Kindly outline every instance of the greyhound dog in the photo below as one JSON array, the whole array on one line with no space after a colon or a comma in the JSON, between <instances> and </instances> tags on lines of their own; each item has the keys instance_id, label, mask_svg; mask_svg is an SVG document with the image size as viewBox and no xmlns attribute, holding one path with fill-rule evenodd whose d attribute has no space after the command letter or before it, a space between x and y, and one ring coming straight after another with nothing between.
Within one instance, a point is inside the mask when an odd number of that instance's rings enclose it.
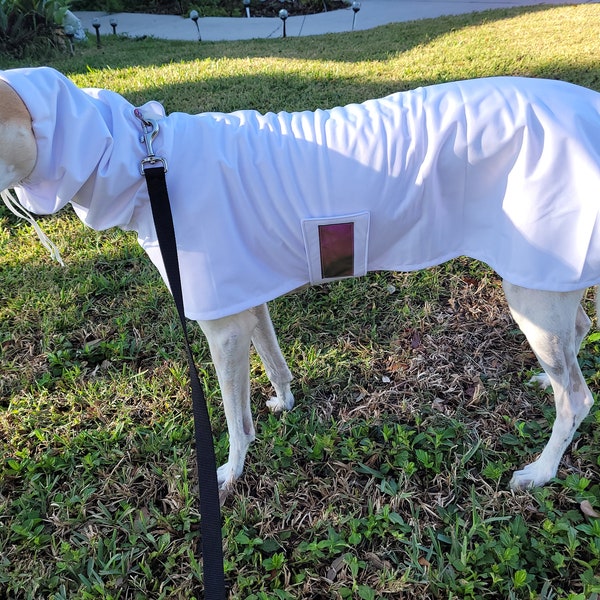
<instances>
[{"instance_id":1,"label":"greyhound dog","mask_svg":"<svg viewBox=\"0 0 600 600\"><path fill-rule=\"evenodd\" d=\"M275 413L293 408L292 375L277 343L266 302L303 285L359 275L372 270L417 270L464 254L487 262L500 274L510 309L544 369L538 381L553 388L557 414L549 441L538 459L513 474L512 488L539 486L556 476L561 457L594 402L576 358L591 322L580 305L585 289L600 283L600 94L563 82L508 77L474 80L430 86L359 104L312 112L261 114L254 111L167 115L156 101L137 109L109 90L80 89L52 68L0 71L0 189L6 202L37 214L52 214L69 202L83 222L97 230L115 226L137 231L139 241L165 278L144 179L139 168L152 141L152 153L168 166L167 176L181 267L186 316L198 321L208 340L222 393L230 440L229 461L217 470L220 486L229 487L242 473L246 452L255 435L250 405L249 350L252 343L263 361L276 395L266 403ZM6 195L14 187L18 200Z\"/></svg>"}]
</instances>

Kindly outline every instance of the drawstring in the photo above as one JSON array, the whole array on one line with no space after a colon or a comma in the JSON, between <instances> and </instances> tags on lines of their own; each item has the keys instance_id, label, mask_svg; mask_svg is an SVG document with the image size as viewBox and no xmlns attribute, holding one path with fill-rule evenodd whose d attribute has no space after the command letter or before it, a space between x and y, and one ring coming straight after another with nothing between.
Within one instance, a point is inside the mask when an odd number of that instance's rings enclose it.
<instances>
[{"instance_id":1,"label":"drawstring","mask_svg":"<svg viewBox=\"0 0 600 600\"><path fill-rule=\"evenodd\" d=\"M0 192L0 196L7 207L14 215L27 221L32 225L41 242L49 251L52 259L56 260L61 266L65 266L58 249L54 243L50 240L30 213L20 205L16 197L12 194L10 190L7 189Z\"/></svg>"}]
</instances>

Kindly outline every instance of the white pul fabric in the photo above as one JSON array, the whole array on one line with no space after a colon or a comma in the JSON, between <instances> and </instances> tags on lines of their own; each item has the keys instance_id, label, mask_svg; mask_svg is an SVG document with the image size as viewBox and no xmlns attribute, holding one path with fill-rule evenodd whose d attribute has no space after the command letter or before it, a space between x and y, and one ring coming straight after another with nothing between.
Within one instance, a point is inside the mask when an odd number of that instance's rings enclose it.
<instances>
[{"instance_id":1,"label":"white pul fabric","mask_svg":"<svg viewBox=\"0 0 600 600\"><path fill-rule=\"evenodd\" d=\"M261 115L254 111L189 115L176 112L163 119L153 149L169 163L167 178L177 236L187 317L208 320L230 315L274 298L310 282L302 226L302 220L368 212L370 221L367 246L368 270L417 270L463 254L487 262L503 277L516 284L540 290L568 291L600 283L600 95L587 89L556 81L515 78L490 78L437 85L331 110ZM81 90L51 68L0 72L1 76L21 95L32 115L39 156L33 175L17 189L21 204L36 213L52 213L71 201L80 218L95 230L115 226L138 231L139 241L164 276L146 189L137 167L145 152L139 140L141 129L130 104L117 94L99 90ZM160 115L157 103L143 108Z\"/></svg>"}]
</instances>

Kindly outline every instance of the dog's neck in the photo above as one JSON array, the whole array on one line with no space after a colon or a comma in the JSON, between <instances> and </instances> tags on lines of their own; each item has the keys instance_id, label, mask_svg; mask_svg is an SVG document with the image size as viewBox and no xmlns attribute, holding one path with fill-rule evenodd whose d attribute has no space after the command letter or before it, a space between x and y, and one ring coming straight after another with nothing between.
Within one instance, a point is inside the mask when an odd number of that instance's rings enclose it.
<instances>
[{"instance_id":1,"label":"dog's neck","mask_svg":"<svg viewBox=\"0 0 600 600\"><path fill-rule=\"evenodd\" d=\"M32 171L35 165L37 156L37 147L32 127L31 117L25 105L17 93L5 82L0 80L0 138L3 142L0 146L0 191L10 187L27 177Z\"/></svg>"}]
</instances>

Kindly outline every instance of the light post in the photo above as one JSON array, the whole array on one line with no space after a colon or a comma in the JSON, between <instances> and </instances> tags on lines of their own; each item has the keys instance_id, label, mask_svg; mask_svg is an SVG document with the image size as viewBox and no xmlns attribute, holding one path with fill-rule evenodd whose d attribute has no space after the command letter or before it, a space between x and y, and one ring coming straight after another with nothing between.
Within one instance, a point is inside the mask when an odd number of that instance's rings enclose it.
<instances>
[{"instance_id":1,"label":"light post","mask_svg":"<svg viewBox=\"0 0 600 600\"><path fill-rule=\"evenodd\" d=\"M352 31L354 31L355 25L356 16L361 7L361 3L356 0L352 3L351 7L353 11Z\"/></svg>"},{"instance_id":2,"label":"light post","mask_svg":"<svg viewBox=\"0 0 600 600\"><path fill-rule=\"evenodd\" d=\"M74 55L74 47L73 43L74 35L74 27L71 25L66 25L64 28L64 32L67 38L68 38L71 57L72 56Z\"/></svg>"},{"instance_id":3,"label":"light post","mask_svg":"<svg viewBox=\"0 0 600 600\"><path fill-rule=\"evenodd\" d=\"M288 11L285 9L281 9L279 12L279 17L282 21L283 25L283 33L282 37L285 38L286 36L286 21L288 17Z\"/></svg>"},{"instance_id":4,"label":"light post","mask_svg":"<svg viewBox=\"0 0 600 600\"><path fill-rule=\"evenodd\" d=\"M244 8L245 6L246 17L249 18L250 18L251 14L250 13L250 6L251 0L243 0Z\"/></svg>"},{"instance_id":5,"label":"light post","mask_svg":"<svg viewBox=\"0 0 600 600\"><path fill-rule=\"evenodd\" d=\"M190 13L190 17L194 22L196 26L198 34L198 41L201 41L201 36L198 22L199 18L199 14L197 10L192 10Z\"/></svg>"},{"instance_id":6,"label":"light post","mask_svg":"<svg viewBox=\"0 0 600 600\"><path fill-rule=\"evenodd\" d=\"M112 28L113 32L113 35L116 35L117 20L113 17L110 20L110 24Z\"/></svg>"},{"instance_id":7,"label":"light post","mask_svg":"<svg viewBox=\"0 0 600 600\"><path fill-rule=\"evenodd\" d=\"M92 22L92 24L96 32L96 36L97 46L98 50L101 46L99 28L100 30L100 21L98 18L94 18Z\"/></svg>"}]
</instances>

